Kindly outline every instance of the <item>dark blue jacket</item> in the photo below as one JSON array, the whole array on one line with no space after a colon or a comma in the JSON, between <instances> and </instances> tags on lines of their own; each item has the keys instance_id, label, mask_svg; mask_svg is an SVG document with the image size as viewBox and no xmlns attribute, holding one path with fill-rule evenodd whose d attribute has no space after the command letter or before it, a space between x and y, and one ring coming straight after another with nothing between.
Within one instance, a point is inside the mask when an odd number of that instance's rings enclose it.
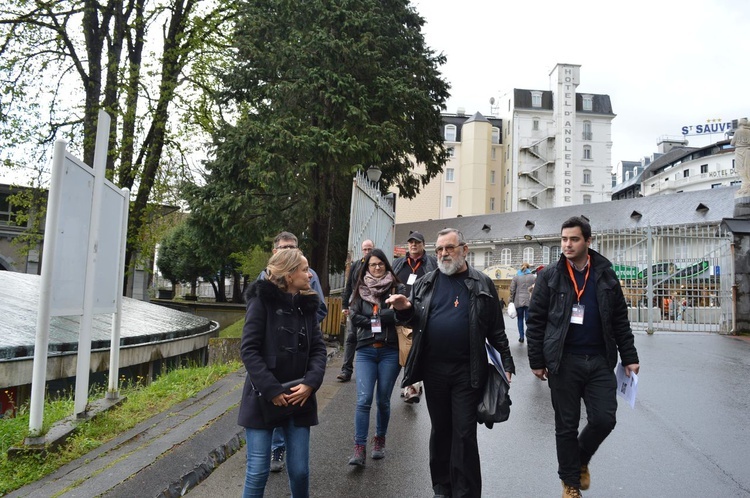
<instances>
[{"instance_id":1,"label":"dark blue jacket","mask_svg":"<svg viewBox=\"0 0 750 498\"><path fill-rule=\"evenodd\" d=\"M241 344L241 357L248 374L245 383L237 422L244 427L260 429L271 429L264 424L258 403L270 400L283 392L282 383L304 377L303 383L317 391L322 384L327 360L326 348L316 315L320 303L317 294L298 294L294 296L283 291L274 284L265 280L257 280L246 291L247 309ZM307 400L304 407L294 418L296 426L312 426L318 423L316 398L314 392Z\"/></svg>"}]
</instances>

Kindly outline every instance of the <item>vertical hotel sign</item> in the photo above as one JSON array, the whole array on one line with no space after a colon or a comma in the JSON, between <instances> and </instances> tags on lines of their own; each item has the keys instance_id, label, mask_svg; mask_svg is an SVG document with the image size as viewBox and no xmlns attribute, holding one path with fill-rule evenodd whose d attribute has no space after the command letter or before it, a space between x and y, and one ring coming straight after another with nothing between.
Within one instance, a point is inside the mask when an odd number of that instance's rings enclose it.
<instances>
[{"instance_id":1,"label":"vertical hotel sign","mask_svg":"<svg viewBox=\"0 0 750 498\"><path fill-rule=\"evenodd\" d=\"M576 115L576 89L579 83L580 65L558 65L554 71L557 76L555 102L555 108L557 127L557 167L555 172L556 184L562 186L555 194L557 206L573 205L573 172L575 168L574 160Z\"/></svg>"}]
</instances>

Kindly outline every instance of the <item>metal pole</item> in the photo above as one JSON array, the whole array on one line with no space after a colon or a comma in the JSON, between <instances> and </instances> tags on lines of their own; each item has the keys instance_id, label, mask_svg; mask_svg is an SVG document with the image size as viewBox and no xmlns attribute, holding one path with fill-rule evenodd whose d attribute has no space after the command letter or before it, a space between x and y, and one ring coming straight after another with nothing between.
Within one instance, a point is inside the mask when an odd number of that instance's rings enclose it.
<instances>
[{"instance_id":1,"label":"metal pole","mask_svg":"<svg viewBox=\"0 0 750 498\"><path fill-rule=\"evenodd\" d=\"M43 423L44 400L46 385L47 352L49 340L51 286L53 277L55 249L57 239L58 223L57 216L60 211L62 181L66 142L61 140L56 140L54 148L52 174L45 225L45 237L42 258L42 268L34 354L30 404L29 435L35 437L41 434Z\"/></svg>"},{"instance_id":2,"label":"metal pole","mask_svg":"<svg viewBox=\"0 0 750 498\"><path fill-rule=\"evenodd\" d=\"M116 307L116 311L113 315L110 349L110 360L108 390L106 394L106 398L111 399L117 399L119 396L119 386L118 379L119 371L120 337L122 310L123 293L121 287L124 280L124 270L129 210L129 189L123 187L123 209L121 221L121 241L117 283L118 287Z\"/></svg>"},{"instance_id":3,"label":"metal pole","mask_svg":"<svg viewBox=\"0 0 750 498\"><path fill-rule=\"evenodd\" d=\"M653 258L652 251L653 243L652 228L649 224L647 228L647 291L648 307L647 311L648 315L648 320L647 333L650 335L654 333L653 318Z\"/></svg>"}]
</instances>

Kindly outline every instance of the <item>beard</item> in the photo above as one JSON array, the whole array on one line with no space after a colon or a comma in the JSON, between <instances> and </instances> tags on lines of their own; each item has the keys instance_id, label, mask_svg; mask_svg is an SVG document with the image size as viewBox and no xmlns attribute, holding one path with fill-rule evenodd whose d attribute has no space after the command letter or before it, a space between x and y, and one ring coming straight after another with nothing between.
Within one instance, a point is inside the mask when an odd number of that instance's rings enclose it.
<instances>
[{"instance_id":1,"label":"beard","mask_svg":"<svg viewBox=\"0 0 750 498\"><path fill-rule=\"evenodd\" d=\"M466 258L463 254L456 254L458 255L444 257L438 260L438 269L443 273L450 276L458 272L463 266L465 262Z\"/></svg>"}]
</instances>

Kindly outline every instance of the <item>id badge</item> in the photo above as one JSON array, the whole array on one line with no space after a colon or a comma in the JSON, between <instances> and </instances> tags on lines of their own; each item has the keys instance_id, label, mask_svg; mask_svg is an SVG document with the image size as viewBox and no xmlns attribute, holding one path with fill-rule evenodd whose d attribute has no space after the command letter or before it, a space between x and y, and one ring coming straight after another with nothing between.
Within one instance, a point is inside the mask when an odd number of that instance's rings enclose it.
<instances>
[{"instance_id":1,"label":"id badge","mask_svg":"<svg viewBox=\"0 0 750 498\"><path fill-rule=\"evenodd\" d=\"M584 317L584 305L577 304L572 306L572 313L570 323L582 325Z\"/></svg>"},{"instance_id":2,"label":"id badge","mask_svg":"<svg viewBox=\"0 0 750 498\"><path fill-rule=\"evenodd\" d=\"M407 285L411 286L412 285L414 284L417 278L417 276L415 273L411 273L413 274L410 274L407 280Z\"/></svg>"},{"instance_id":3,"label":"id badge","mask_svg":"<svg viewBox=\"0 0 750 498\"><path fill-rule=\"evenodd\" d=\"M371 328L373 336L377 334L383 333L382 332L381 322L379 317L375 317L371 318Z\"/></svg>"}]
</instances>

